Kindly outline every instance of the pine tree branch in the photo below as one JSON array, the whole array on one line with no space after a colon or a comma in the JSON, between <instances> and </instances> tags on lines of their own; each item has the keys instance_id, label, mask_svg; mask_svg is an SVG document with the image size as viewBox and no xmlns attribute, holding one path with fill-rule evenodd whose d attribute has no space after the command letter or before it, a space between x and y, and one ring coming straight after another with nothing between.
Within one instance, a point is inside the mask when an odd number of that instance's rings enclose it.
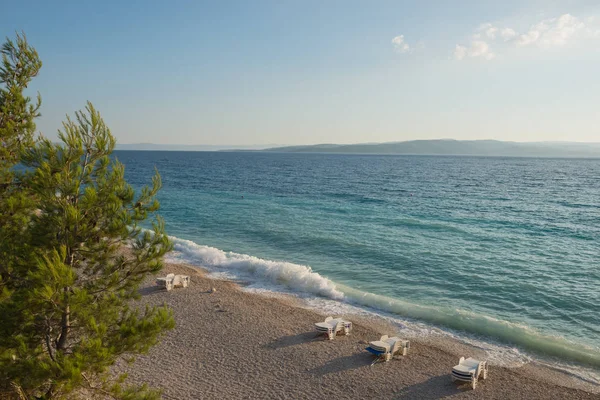
<instances>
[{"instance_id":1,"label":"pine tree branch","mask_svg":"<svg viewBox=\"0 0 600 400\"><path fill-rule=\"evenodd\" d=\"M12 381L11 384L12 388L13 387L17 394L19 398L19 400L28 400L28 398L26 394L24 392L21 386L14 381Z\"/></svg>"},{"instance_id":2,"label":"pine tree branch","mask_svg":"<svg viewBox=\"0 0 600 400\"><path fill-rule=\"evenodd\" d=\"M93 385L89 378L87 377L85 373L82 372L81 375L83 377L87 384L89 389L96 391L105 395L108 396L113 399L117 399L113 394L109 392L102 388Z\"/></svg>"}]
</instances>

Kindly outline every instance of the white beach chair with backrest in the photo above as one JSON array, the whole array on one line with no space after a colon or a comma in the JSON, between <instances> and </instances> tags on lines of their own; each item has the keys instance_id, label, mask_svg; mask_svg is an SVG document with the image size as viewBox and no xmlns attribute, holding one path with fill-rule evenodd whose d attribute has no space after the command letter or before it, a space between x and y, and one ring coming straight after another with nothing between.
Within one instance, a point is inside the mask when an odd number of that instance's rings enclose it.
<instances>
[{"instance_id":1,"label":"white beach chair with backrest","mask_svg":"<svg viewBox=\"0 0 600 400\"><path fill-rule=\"evenodd\" d=\"M318 333L327 334L329 340L333 340L338 332L343 331L348 335L351 328L351 323L344 320L340 318L335 319L328 315L324 322L315 323L315 327Z\"/></svg>"},{"instance_id":2,"label":"white beach chair with backrest","mask_svg":"<svg viewBox=\"0 0 600 400\"><path fill-rule=\"evenodd\" d=\"M471 383L472 389L475 389L477 385L479 377L485 380L488 372L487 361L481 361L471 358L460 357L459 364L453 367L451 376L453 381L458 381Z\"/></svg>"},{"instance_id":3,"label":"white beach chair with backrest","mask_svg":"<svg viewBox=\"0 0 600 400\"><path fill-rule=\"evenodd\" d=\"M382 335L378 341L374 341L370 342L370 346L374 349L380 351L389 351L389 343L387 342L388 338L388 335Z\"/></svg>"},{"instance_id":4,"label":"white beach chair with backrest","mask_svg":"<svg viewBox=\"0 0 600 400\"><path fill-rule=\"evenodd\" d=\"M345 320L341 319L341 324L342 324L341 328L342 329L345 335L349 335L353 327L352 322Z\"/></svg>"},{"instance_id":5,"label":"white beach chair with backrest","mask_svg":"<svg viewBox=\"0 0 600 400\"><path fill-rule=\"evenodd\" d=\"M175 275L176 274L168 274L166 277L162 278L157 278L156 280L156 284L165 288L169 291L173 288L173 283Z\"/></svg>"},{"instance_id":6,"label":"white beach chair with backrest","mask_svg":"<svg viewBox=\"0 0 600 400\"><path fill-rule=\"evenodd\" d=\"M175 275L173 279L173 286L176 287L182 287L184 288L188 286L189 280L189 276L183 275Z\"/></svg>"},{"instance_id":7,"label":"white beach chair with backrest","mask_svg":"<svg viewBox=\"0 0 600 400\"><path fill-rule=\"evenodd\" d=\"M190 277L186 275L180 275L181 282L182 288L183 286L185 288L189 286L190 281Z\"/></svg>"},{"instance_id":8,"label":"white beach chair with backrest","mask_svg":"<svg viewBox=\"0 0 600 400\"><path fill-rule=\"evenodd\" d=\"M175 274L171 273L166 276L165 284L166 282L165 286L168 292L169 291L172 289L173 289L174 285Z\"/></svg>"},{"instance_id":9,"label":"white beach chair with backrest","mask_svg":"<svg viewBox=\"0 0 600 400\"><path fill-rule=\"evenodd\" d=\"M332 340L337 334L339 332L343 329L343 320L340 318L333 318L327 322L331 325L331 327L328 334L329 339Z\"/></svg>"},{"instance_id":10,"label":"white beach chair with backrest","mask_svg":"<svg viewBox=\"0 0 600 400\"><path fill-rule=\"evenodd\" d=\"M315 323L315 328L318 333L323 334L327 334L330 340L332 340L332 334L331 336L332 326L331 321L334 319L330 316L329 316L327 317L326 317L324 322L321 322Z\"/></svg>"},{"instance_id":11,"label":"white beach chair with backrest","mask_svg":"<svg viewBox=\"0 0 600 400\"><path fill-rule=\"evenodd\" d=\"M386 362L393 358L395 354L402 351L404 341L398 337L389 337L385 339L382 341L386 343L390 346L389 347L388 351L386 351L385 356L385 360Z\"/></svg>"},{"instance_id":12,"label":"white beach chair with backrest","mask_svg":"<svg viewBox=\"0 0 600 400\"><path fill-rule=\"evenodd\" d=\"M181 277L183 276L181 275L175 275L174 279L173 280L173 285L174 287L178 287L183 286Z\"/></svg>"},{"instance_id":13,"label":"white beach chair with backrest","mask_svg":"<svg viewBox=\"0 0 600 400\"><path fill-rule=\"evenodd\" d=\"M406 356L410 347L410 343L408 340L404 340L399 338L395 338L395 342L394 349L392 352L392 356L393 356L397 353L401 354L402 356Z\"/></svg>"},{"instance_id":14,"label":"white beach chair with backrest","mask_svg":"<svg viewBox=\"0 0 600 400\"><path fill-rule=\"evenodd\" d=\"M366 349L375 355L376 355L376 359L372 365L381 360L388 361L395 355L399 353L406 356L409 346L410 348L410 343L408 340L404 340L398 337L389 337L386 335L382 335L379 341L374 341L369 343L369 347Z\"/></svg>"},{"instance_id":15,"label":"white beach chair with backrest","mask_svg":"<svg viewBox=\"0 0 600 400\"><path fill-rule=\"evenodd\" d=\"M393 337L388 339L391 343L390 352L389 351L390 357L390 358L394 356L394 355L402 350L402 340L397 337Z\"/></svg>"},{"instance_id":16,"label":"white beach chair with backrest","mask_svg":"<svg viewBox=\"0 0 600 400\"><path fill-rule=\"evenodd\" d=\"M375 360L372 365L381 360L389 361L390 352L392 343L390 343L388 335L382 335L378 341L373 341L369 343L367 350L374 354L377 358Z\"/></svg>"},{"instance_id":17,"label":"white beach chair with backrest","mask_svg":"<svg viewBox=\"0 0 600 400\"><path fill-rule=\"evenodd\" d=\"M343 334L345 335L349 335L352 329L352 322L345 320L342 318L335 318L330 321L331 324L336 323L335 327L334 334L341 332L345 333Z\"/></svg>"}]
</instances>

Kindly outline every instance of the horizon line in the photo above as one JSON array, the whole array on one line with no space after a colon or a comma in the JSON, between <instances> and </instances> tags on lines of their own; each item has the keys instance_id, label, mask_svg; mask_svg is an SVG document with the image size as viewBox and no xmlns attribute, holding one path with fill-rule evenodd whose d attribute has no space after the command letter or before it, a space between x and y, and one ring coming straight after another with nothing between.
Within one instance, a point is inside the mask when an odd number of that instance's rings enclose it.
<instances>
[{"instance_id":1,"label":"horizon line","mask_svg":"<svg viewBox=\"0 0 600 400\"><path fill-rule=\"evenodd\" d=\"M464 139L442 138L436 139L415 139L395 141L377 142L331 143L324 142L307 144L218 144L196 144L174 143L135 142L133 143L121 143L117 141L116 145L127 145L125 146L140 145L167 146L182 146L225 147L291 147L308 146L331 145L339 146L362 145L371 145L390 144L414 142L452 141L459 142L499 142L503 143L534 144L549 143L558 144L564 143L579 144L595 144L600 145L600 141L595 142L583 141L556 140L536 141L521 141L490 139Z\"/></svg>"}]
</instances>

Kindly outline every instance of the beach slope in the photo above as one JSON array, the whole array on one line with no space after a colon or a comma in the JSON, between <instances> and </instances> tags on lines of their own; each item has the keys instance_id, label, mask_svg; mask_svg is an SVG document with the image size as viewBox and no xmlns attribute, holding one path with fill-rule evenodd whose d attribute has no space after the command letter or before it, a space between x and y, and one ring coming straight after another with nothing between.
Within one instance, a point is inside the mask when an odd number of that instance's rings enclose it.
<instances>
[{"instance_id":1,"label":"beach slope","mask_svg":"<svg viewBox=\"0 0 600 400\"><path fill-rule=\"evenodd\" d=\"M481 382L475 391L451 382L450 371L460 355L483 357L482 351L458 342L439 346L412 340L409 355L371 366L373 358L364 350L368 341L375 340L383 333L392 335L396 332L382 320L353 318L355 325L351 335L338 337L331 342L315 336L312 323L324 320L324 316L300 306L291 298L272 298L242 291L236 283L210 279L198 268L176 264L167 264L164 271L191 275L191 287L168 292L156 289L151 281L142 288L142 304L167 304L173 309L177 326L156 346L132 364L121 362L114 367L114 373L127 372L131 383L143 383L162 388L164 399L281 399L285 398L388 399L599 399L597 388L566 374L530 364L517 368L490 366L488 380Z\"/></svg>"}]
</instances>

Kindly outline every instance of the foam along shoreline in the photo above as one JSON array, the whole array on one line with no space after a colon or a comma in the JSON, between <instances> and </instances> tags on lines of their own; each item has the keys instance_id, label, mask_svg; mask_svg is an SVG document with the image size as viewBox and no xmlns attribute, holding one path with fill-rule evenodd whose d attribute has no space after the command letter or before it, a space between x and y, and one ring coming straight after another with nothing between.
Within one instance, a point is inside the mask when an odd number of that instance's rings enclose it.
<instances>
[{"instance_id":1,"label":"foam along shoreline","mask_svg":"<svg viewBox=\"0 0 600 400\"><path fill-rule=\"evenodd\" d=\"M358 291L344 286L342 290L348 299L354 303L414 319L457 330L498 340L502 343L516 345L537 355L555 357L564 361L572 361L596 368L600 367L600 353L594 349L568 341L563 338L544 335L534 331L528 327L482 315L450 308L438 308L421 306L382 296Z\"/></svg>"},{"instance_id":2,"label":"foam along shoreline","mask_svg":"<svg viewBox=\"0 0 600 400\"><path fill-rule=\"evenodd\" d=\"M503 367L490 363L489 378L479 384L475 391L451 382L450 372L460 356L470 356L486 360L487 354L483 349L446 339L431 344L428 340L412 339L408 355L371 367L372 355L365 350L365 344L384 335L403 336L398 327L374 316L344 314L344 318L353 321L352 335L338 337L334 340L315 339L314 324L325 316L302 306L301 300L288 296L270 297L241 290L234 282L208 278L199 268L176 264L167 264L163 272L190 275L191 282L188 288L169 291L157 289L152 278L142 288L141 306L166 304L173 309L177 325L148 354L140 356L133 365L122 361L113 368L115 373L127 372L131 383L145 383L164 389L164 398L190 399L207 398L262 398L310 398L325 397L345 398L416 399L449 397L461 399L487 398L492 399L597 399L600 386L584 382L571 375L530 363L514 368Z\"/></svg>"},{"instance_id":3,"label":"foam along shoreline","mask_svg":"<svg viewBox=\"0 0 600 400\"><path fill-rule=\"evenodd\" d=\"M287 262L266 260L253 256L223 251L213 247L199 245L192 241L171 237L175 246L175 256L169 259L175 262L189 262L205 267L211 272L219 272L230 278L271 285L275 285L299 294L306 293L354 305L362 306L396 315L403 318L409 318L473 335L486 337L504 344L518 347L542 357L554 357L565 362L575 362L594 368L600 368L600 350L568 341L563 338L544 335L524 326L496 319L486 316L450 308L440 308L417 305L392 298L365 292L335 283L313 271L310 267Z\"/></svg>"}]
</instances>

